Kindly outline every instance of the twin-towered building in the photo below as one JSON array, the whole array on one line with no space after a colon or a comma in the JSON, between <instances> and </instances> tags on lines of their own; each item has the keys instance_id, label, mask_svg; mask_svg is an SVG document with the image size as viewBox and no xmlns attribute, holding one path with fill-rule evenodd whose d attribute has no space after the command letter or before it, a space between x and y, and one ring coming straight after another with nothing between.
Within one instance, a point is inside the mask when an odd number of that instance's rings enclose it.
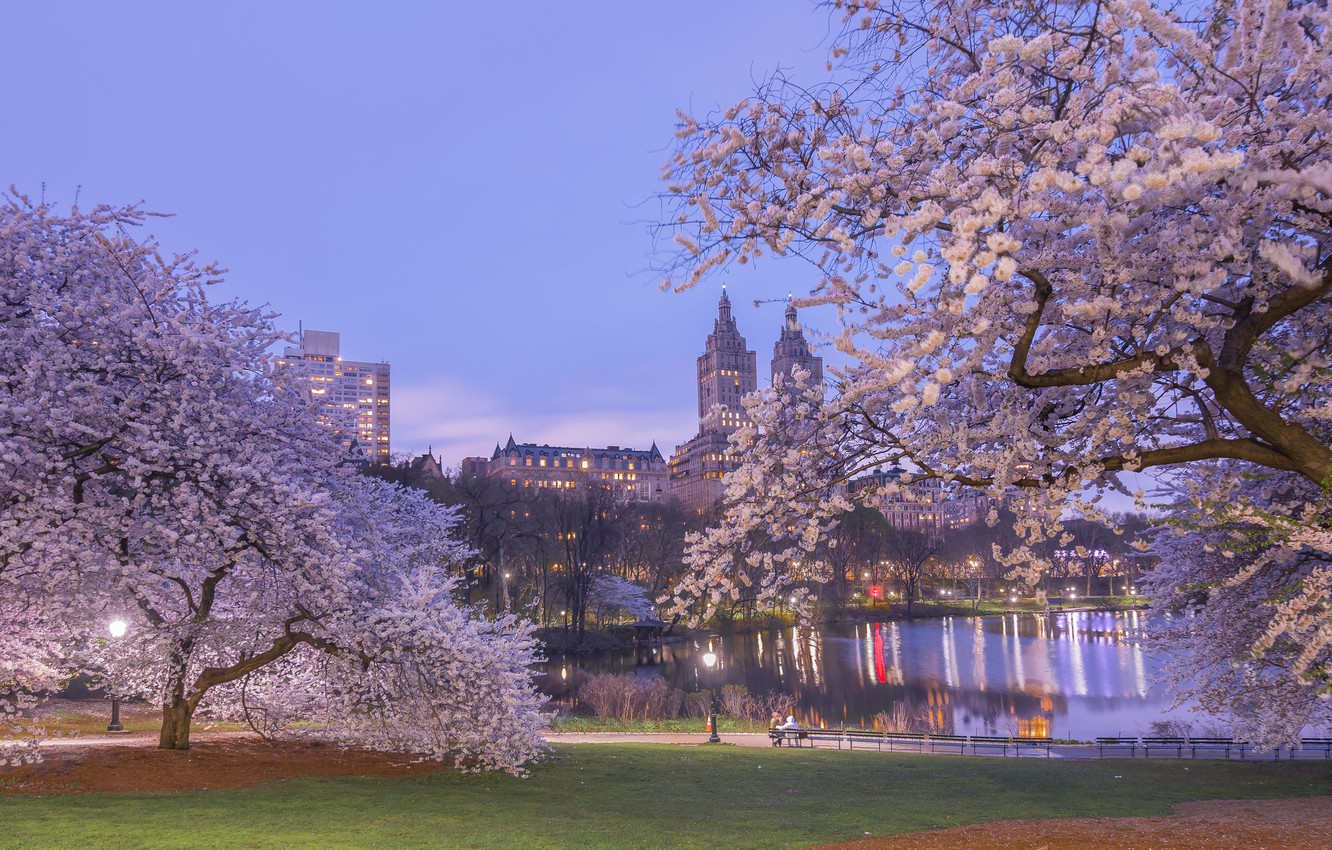
<instances>
[{"instance_id":1,"label":"twin-towered building","mask_svg":"<svg viewBox=\"0 0 1332 850\"><path fill-rule=\"evenodd\" d=\"M720 501L725 491L724 476L740 464L728 439L737 429L753 425L742 404L744 396L757 389L756 352L747 349L746 340L739 332L727 293L723 290L713 331L707 338L704 353L697 361L699 431L692 439L677 447L670 460L670 493L688 510L701 514ZM820 385L823 380L822 358L814 356L798 322L794 306L788 304L780 336L774 347L770 373L773 379L799 367L810 372L809 385Z\"/></svg>"},{"instance_id":2,"label":"twin-towered building","mask_svg":"<svg viewBox=\"0 0 1332 850\"><path fill-rule=\"evenodd\" d=\"M724 492L722 477L739 464L729 445L729 436L740 428L751 424L741 400L758 387L756 356L738 330L728 297L723 289L713 331L707 338L704 352L697 360L699 433L676 449L667 463L655 444L645 451L612 446L598 449L517 443L511 435L504 446L497 445L490 458L471 457L463 459L463 474L484 475L502 480L513 488L570 490L590 486L606 487L623 498L642 500L677 498L688 510L703 513L720 500ZM792 306L788 306L779 339L774 346L771 375L788 374L798 366L811 372L811 382L823 382L822 359L812 355Z\"/></svg>"}]
</instances>

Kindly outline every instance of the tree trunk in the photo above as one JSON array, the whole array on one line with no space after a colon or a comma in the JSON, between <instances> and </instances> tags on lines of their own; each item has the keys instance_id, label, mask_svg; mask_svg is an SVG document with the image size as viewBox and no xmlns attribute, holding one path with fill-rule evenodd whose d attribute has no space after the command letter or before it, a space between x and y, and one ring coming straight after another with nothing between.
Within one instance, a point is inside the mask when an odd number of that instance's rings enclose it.
<instances>
[{"instance_id":1,"label":"tree trunk","mask_svg":"<svg viewBox=\"0 0 1332 850\"><path fill-rule=\"evenodd\" d=\"M196 702L187 698L185 681L194 641L189 637L176 642L172 648L169 661L170 673L168 693L163 702L163 719L159 742L159 749L189 749L190 722Z\"/></svg>"},{"instance_id":2,"label":"tree trunk","mask_svg":"<svg viewBox=\"0 0 1332 850\"><path fill-rule=\"evenodd\" d=\"M163 719L158 748L165 749L188 750L190 746L190 728L194 706L187 700L180 699L163 705Z\"/></svg>"}]
</instances>

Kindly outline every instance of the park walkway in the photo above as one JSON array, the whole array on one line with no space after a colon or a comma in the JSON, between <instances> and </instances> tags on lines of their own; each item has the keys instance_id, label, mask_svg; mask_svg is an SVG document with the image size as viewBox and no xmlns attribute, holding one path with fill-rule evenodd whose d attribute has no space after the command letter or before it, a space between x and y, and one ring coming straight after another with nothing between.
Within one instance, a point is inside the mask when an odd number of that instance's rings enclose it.
<instances>
[{"instance_id":1,"label":"park walkway","mask_svg":"<svg viewBox=\"0 0 1332 850\"><path fill-rule=\"evenodd\" d=\"M545 735L547 741L556 744L655 744L689 746L734 746L773 749L766 732L722 734L720 745L708 744L707 732L684 733L557 732L549 730ZM122 746L154 747L158 742L158 733L153 731L50 738L40 742L43 748ZM1096 760L1102 758L1096 745L1056 744L1049 747L1049 758L1067 760ZM202 731L191 736L194 742L254 737L245 731ZM820 741L815 747L783 748L785 752L793 749L826 751L839 749L835 743ZM982 757L1017 757L1012 752L987 750L965 753ZM899 748L894 752L939 757L959 754L955 752L916 752ZM1271 753L1249 753L1243 761L1253 763L1271 760ZM1044 748L1022 752L1021 758L1047 758ZM1149 756L1155 760L1180 758L1168 752ZM855 748L857 752L875 751L862 746ZM1125 755L1112 755L1104 758L1130 758ZM1141 759L1147 757L1140 750L1135 757ZM1225 760L1238 761L1242 759L1233 757ZM1181 758L1189 760L1186 752ZM1289 753L1282 760L1289 760Z\"/></svg>"},{"instance_id":2,"label":"park walkway","mask_svg":"<svg viewBox=\"0 0 1332 850\"><path fill-rule=\"evenodd\" d=\"M627 733L547 732L546 739L553 743L641 743L691 745L708 745L707 732L702 731L693 734L671 733ZM721 745L767 748L773 748L766 732L753 733L731 733L721 735ZM1056 745L1051 748L1050 758L1071 759L1098 759L1098 752L1096 746ZM824 744L812 748L807 745L801 749L836 750L836 745ZM1046 757L1043 752L1026 754L1022 757ZM987 755L1003 756L997 753L981 753ZM856 751L868 751L863 747Z\"/></svg>"}]
</instances>

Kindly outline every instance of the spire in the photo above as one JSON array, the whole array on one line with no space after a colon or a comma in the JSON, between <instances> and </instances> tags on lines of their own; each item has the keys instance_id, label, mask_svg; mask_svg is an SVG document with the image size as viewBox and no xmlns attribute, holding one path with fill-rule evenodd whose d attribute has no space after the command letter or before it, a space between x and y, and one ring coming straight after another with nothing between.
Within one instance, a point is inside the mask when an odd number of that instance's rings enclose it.
<instances>
[{"instance_id":1,"label":"spire","mask_svg":"<svg viewBox=\"0 0 1332 850\"><path fill-rule=\"evenodd\" d=\"M728 297L725 284L723 284L721 297L719 303L719 321L723 323L729 323L732 321L731 308L731 303Z\"/></svg>"}]
</instances>

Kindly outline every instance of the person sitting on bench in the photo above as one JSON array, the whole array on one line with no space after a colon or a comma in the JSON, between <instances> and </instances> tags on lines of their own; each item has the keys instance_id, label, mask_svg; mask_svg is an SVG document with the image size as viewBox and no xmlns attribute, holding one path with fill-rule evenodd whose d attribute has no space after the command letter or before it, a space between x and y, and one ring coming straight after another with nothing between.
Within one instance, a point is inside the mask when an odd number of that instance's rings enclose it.
<instances>
[{"instance_id":1,"label":"person sitting on bench","mask_svg":"<svg viewBox=\"0 0 1332 850\"><path fill-rule=\"evenodd\" d=\"M799 746L799 739L806 737L806 733L801 730L793 715L790 715L784 724L774 726L769 733L773 746L782 746L784 741L789 740Z\"/></svg>"}]
</instances>

